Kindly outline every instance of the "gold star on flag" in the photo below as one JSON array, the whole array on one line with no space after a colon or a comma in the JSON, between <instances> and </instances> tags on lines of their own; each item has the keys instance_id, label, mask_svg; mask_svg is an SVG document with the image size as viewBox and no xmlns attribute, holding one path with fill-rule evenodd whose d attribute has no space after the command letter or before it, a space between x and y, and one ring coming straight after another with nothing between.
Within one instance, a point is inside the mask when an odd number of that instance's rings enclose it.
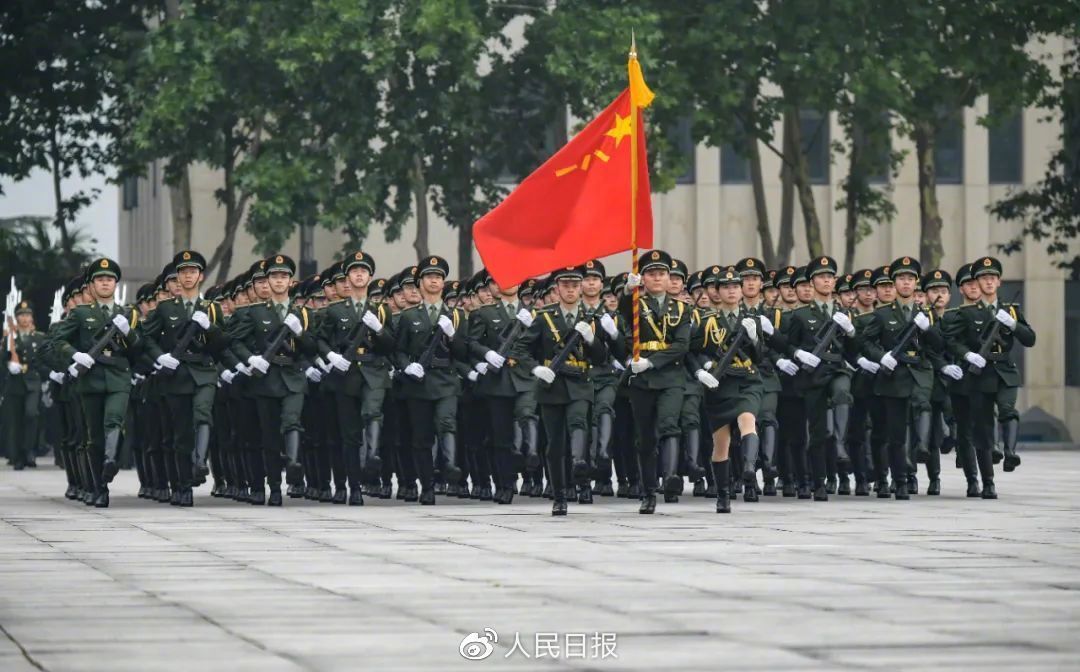
<instances>
[{"instance_id":1,"label":"gold star on flag","mask_svg":"<svg viewBox=\"0 0 1080 672\"><path fill-rule=\"evenodd\" d=\"M616 111L615 116L616 118L614 126L604 134L615 139L616 148L618 148L622 138L631 134L631 116L621 117Z\"/></svg>"}]
</instances>

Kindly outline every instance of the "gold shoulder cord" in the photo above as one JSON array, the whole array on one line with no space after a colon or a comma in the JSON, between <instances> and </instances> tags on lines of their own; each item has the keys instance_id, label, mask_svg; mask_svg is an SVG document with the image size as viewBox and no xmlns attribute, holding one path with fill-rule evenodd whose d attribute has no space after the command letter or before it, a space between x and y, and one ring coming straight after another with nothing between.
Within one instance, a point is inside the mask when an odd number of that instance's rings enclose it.
<instances>
[{"instance_id":1,"label":"gold shoulder cord","mask_svg":"<svg viewBox=\"0 0 1080 672\"><path fill-rule=\"evenodd\" d=\"M648 309L648 305L644 298L640 299L644 309L642 312L644 313L647 323L653 331L657 338L666 343L667 339L667 324L666 317L663 321L664 325L662 331L657 325L653 317L652 311Z\"/></svg>"},{"instance_id":2,"label":"gold shoulder cord","mask_svg":"<svg viewBox=\"0 0 1080 672\"><path fill-rule=\"evenodd\" d=\"M558 330L551 317L551 313L544 310L543 316L548 325L553 337L555 343L561 342L561 338Z\"/></svg>"}]
</instances>

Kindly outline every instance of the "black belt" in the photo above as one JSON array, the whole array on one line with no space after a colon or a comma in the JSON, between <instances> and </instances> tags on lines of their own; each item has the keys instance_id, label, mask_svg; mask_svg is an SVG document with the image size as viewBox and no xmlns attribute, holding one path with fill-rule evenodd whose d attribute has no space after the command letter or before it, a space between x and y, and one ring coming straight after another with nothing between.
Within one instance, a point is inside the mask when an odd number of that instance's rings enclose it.
<instances>
[{"instance_id":1,"label":"black belt","mask_svg":"<svg viewBox=\"0 0 1080 672\"><path fill-rule=\"evenodd\" d=\"M429 368L434 369L442 369L449 368L451 363L449 358L433 358L430 363Z\"/></svg>"},{"instance_id":2,"label":"black belt","mask_svg":"<svg viewBox=\"0 0 1080 672\"><path fill-rule=\"evenodd\" d=\"M204 354L188 353L184 353L176 356L179 361L191 364L200 364L208 366L212 364L213 362L212 358L208 355Z\"/></svg>"}]
</instances>

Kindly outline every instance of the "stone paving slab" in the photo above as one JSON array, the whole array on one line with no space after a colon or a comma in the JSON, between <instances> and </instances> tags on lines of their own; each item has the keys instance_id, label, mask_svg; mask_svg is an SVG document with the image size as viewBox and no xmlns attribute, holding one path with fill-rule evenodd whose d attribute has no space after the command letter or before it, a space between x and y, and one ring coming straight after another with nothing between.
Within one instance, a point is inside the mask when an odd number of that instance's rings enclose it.
<instances>
[{"instance_id":1,"label":"stone paving slab","mask_svg":"<svg viewBox=\"0 0 1080 672\"><path fill-rule=\"evenodd\" d=\"M592 507L571 504L570 517L553 519L548 501L518 497L510 507L444 498L434 508L370 499L362 509L288 500L284 509L254 508L197 493L195 509L180 509L136 499L134 474L119 475L108 511L63 500L64 474L48 466L18 473L0 468L0 671L123 670L459 670L856 669L969 669L1080 670L1080 452L1026 452L1021 470L998 478L999 501L967 500L959 471L945 474L943 497L916 496L910 503L844 496L825 504L769 497L757 504L735 503L731 517L712 514L712 501L687 497L649 517L636 515L636 502L601 497ZM487 628L499 633L486 660L466 660L458 651L464 637ZM601 659L597 634L614 637L614 655Z\"/></svg>"}]
</instances>

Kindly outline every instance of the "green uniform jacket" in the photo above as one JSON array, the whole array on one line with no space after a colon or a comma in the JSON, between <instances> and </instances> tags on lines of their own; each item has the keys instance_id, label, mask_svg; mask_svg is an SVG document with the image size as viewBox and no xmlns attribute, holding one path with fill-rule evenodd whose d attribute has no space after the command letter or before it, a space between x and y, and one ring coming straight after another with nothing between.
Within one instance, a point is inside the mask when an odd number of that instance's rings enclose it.
<instances>
[{"instance_id":1,"label":"green uniform jacket","mask_svg":"<svg viewBox=\"0 0 1080 672\"><path fill-rule=\"evenodd\" d=\"M704 368L704 363L710 359L714 364L710 371L721 383L714 393L724 396L732 396L738 393L741 383L749 379L760 381L760 372L757 366L762 357L759 332L758 345L745 340L725 371L719 373L714 366L726 355L728 348L733 342L732 332L739 329L743 314L736 316L732 325L722 313L709 311L703 314L701 322L697 326L691 340L692 353L697 357L696 368Z\"/></svg>"},{"instance_id":2,"label":"green uniform jacket","mask_svg":"<svg viewBox=\"0 0 1080 672\"><path fill-rule=\"evenodd\" d=\"M687 303L669 298L665 300L662 309L657 300L650 296L644 296L639 299L641 356L650 360L653 366L644 372L629 376L629 386L638 388L655 389L686 388L686 374L684 360L689 348L693 326L691 320L691 308ZM632 327L632 295L626 295L620 302L620 315ZM627 351L632 352L632 340L626 344Z\"/></svg>"},{"instance_id":3,"label":"green uniform jacket","mask_svg":"<svg viewBox=\"0 0 1080 672\"><path fill-rule=\"evenodd\" d=\"M852 375L851 393L857 399L869 397L874 394L875 380L878 374L873 374L863 369L857 364L858 358L864 356L861 350L862 336L869 322L874 319L874 310L865 313L853 314L852 321L856 331L856 337L845 341L846 358L855 371Z\"/></svg>"},{"instance_id":4,"label":"green uniform jacket","mask_svg":"<svg viewBox=\"0 0 1080 672\"><path fill-rule=\"evenodd\" d=\"M202 299L195 301L195 310L206 312L211 326L205 333L196 325L190 323L182 299L174 298L157 304L156 310L151 311L140 325L140 337L144 339L146 354L154 361L164 353L174 354L182 364L174 371L160 370L156 376L160 381L161 391L167 394L192 394L197 386L215 385L218 377L218 370L214 362L221 360L228 366L235 366L237 359L228 348L229 341L223 329L223 315L219 304ZM188 329L197 329L197 334L182 353L174 353L178 341Z\"/></svg>"},{"instance_id":5,"label":"green uniform jacket","mask_svg":"<svg viewBox=\"0 0 1080 672\"><path fill-rule=\"evenodd\" d=\"M439 314L450 317L455 329L454 337L447 342L437 324L432 322L424 304L422 303L400 312L395 337L396 341L393 359L401 385L402 398L433 400L458 395L461 389L460 378L454 366L455 360L468 364L469 358L467 339L467 314L460 308L449 309L444 303ZM433 336L439 338L440 343L430 364L426 367L423 379L419 380L403 372L410 363L418 362Z\"/></svg>"},{"instance_id":6,"label":"green uniform jacket","mask_svg":"<svg viewBox=\"0 0 1080 672\"><path fill-rule=\"evenodd\" d=\"M911 397L917 387L927 391L927 399L933 385L934 361L938 361L944 348L944 341L935 315L923 309L919 309L930 318L931 326L926 332L917 329L905 348L895 356L899 363L891 374L883 367L875 377L874 394L885 397ZM899 344L904 331L908 328L909 322L904 319L899 301L877 308L872 314L872 318L864 321L856 333L860 353L872 362L879 362L886 352L893 350Z\"/></svg>"},{"instance_id":7,"label":"green uniform jacket","mask_svg":"<svg viewBox=\"0 0 1080 672\"><path fill-rule=\"evenodd\" d=\"M556 377L551 385L540 383L537 401L542 404L564 404L580 400L593 401L594 386L590 376L592 367L605 365L608 357L608 351L603 339L595 335L592 344L588 344L580 336L577 344L561 368L555 370ZM541 365L550 367L555 356L563 350L565 342L576 332L573 326L567 323L558 304L535 311L534 319L524 339L526 354L523 363L531 371L534 366ZM594 336L600 325L593 323Z\"/></svg>"},{"instance_id":8,"label":"green uniform jacket","mask_svg":"<svg viewBox=\"0 0 1080 672\"><path fill-rule=\"evenodd\" d=\"M522 366L521 360L529 355L523 337L527 330L522 326L520 334L507 352L505 365L499 369L489 366L486 374L479 376L475 386L476 395L486 397L511 397L535 389L538 381L531 375L531 367ZM507 315L502 302L484 306L470 313L468 321L468 346L472 364L486 361L484 357L488 351L497 351L505 338L518 320Z\"/></svg>"},{"instance_id":9,"label":"green uniform jacket","mask_svg":"<svg viewBox=\"0 0 1080 672\"><path fill-rule=\"evenodd\" d=\"M996 343L986 357L987 365L980 372L967 364L963 357L970 352L978 353L995 320L994 313L986 304L981 302L946 311L948 318L944 320L945 336L956 360L965 370L965 378L970 378L968 389L972 391L992 392L1001 387L1019 387L1022 383L1019 371L1010 355L1016 342L1026 348L1034 346L1037 335L1026 321L1018 304L998 304L1012 315L1017 322L1015 329L1011 330L1002 325L998 331Z\"/></svg>"},{"instance_id":10,"label":"green uniform jacket","mask_svg":"<svg viewBox=\"0 0 1080 672\"><path fill-rule=\"evenodd\" d=\"M313 356L317 349L308 329L310 321L307 308L292 308L288 312L297 316L305 330L299 337L289 336L275 357L269 358L270 368L264 376L253 376L247 384L248 391L255 396L282 398L291 393L306 393L307 381L302 365L302 354L309 354ZM231 340L230 346L234 355L245 364L252 355L264 355L271 341L283 325L283 321L268 301L249 305L241 310L236 311L228 323L226 333Z\"/></svg>"},{"instance_id":11,"label":"green uniform jacket","mask_svg":"<svg viewBox=\"0 0 1080 672\"><path fill-rule=\"evenodd\" d=\"M75 352L89 352L110 326L112 317L122 314L127 318L131 328L128 335L124 336L117 332L110 346L104 349L93 367L79 376L76 390L83 394L95 394L131 391L131 359L138 357L141 346L138 335L139 312L137 308L114 305L107 312L97 302L75 306L65 319L59 322L55 331L50 330L50 346L56 357L53 363L62 363L66 368Z\"/></svg>"},{"instance_id":12,"label":"green uniform jacket","mask_svg":"<svg viewBox=\"0 0 1080 672\"><path fill-rule=\"evenodd\" d=\"M763 302L759 302L757 306L753 308L743 305L741 317L765 317L773 325L774 331L772 335L765 334L760 327L760 318L758 322L759 345L761 352L761 356L757 363L759 372L766 392L779 392L781 388L779 373L776 367L776 362L782 358L787 346L785 333L780 329L784 319L784 312L781 308L768 306Z\"/></svg>"},{"instance_id":13,"label":"green uniform jacket","mask_svg":"<svg viewBox=\"0 0 1080 672\"><path fill-rule=\"evenodd\" d=\"M802 349L809 353L813 352L832 320L815 302L789 312L788 328L785 332L788 350L787 357L799 364L794 355L795 350ZM804 389L823 386L829 383L834 375L848 375L843 355L846 336L838 326L835 332L836 336L828 346L820 354L821 363L811 372L802 371L796 378L796 389ZM833 312L847 312L834 302Z\"/></svg>"},{"instance_id":14,"label":"green uniform jacket","mask_svg":"<svg viewBox=\"0 0 1080 672\"><path fill-rule=\"evenodd\" d=\"M5 389L5 393L15 395L24 395L33 388L40 389L40 385L43 379L47 377L50 371L45 354L45 345L47 338L43 332L35 331L25 335L15 335L15 351L22 368L22 374L9 376ZM6 366L7 362L11 360L11 353L6 350L7 340L3 339L4 350L0 352L0 362Z\"/></svg>"},{"instance_id":15,"label":"green uniform jacket","mask_svg":"<svg viewBox=\"0 0 1080 672\"><path fill-rule=\"evenodd\" d=\"M333 302L319 312L313 332L316 336L318 352L324 358L331 352L335 352L351 360L349 371L343 372L333 368L323 377L324 385L329 382L332 389L341 391L350 396L360 396L363 388L390 389L391 385L390 373L391 365L390 358L395 346L394 329L389 308L383 304L376 305L366 300L360 313L353 309L351 299ZM362 313L371 310L384 326L377 335L361 321ZM357 336L362 337L354 345Z\"/></svg>"}]
</instances>

